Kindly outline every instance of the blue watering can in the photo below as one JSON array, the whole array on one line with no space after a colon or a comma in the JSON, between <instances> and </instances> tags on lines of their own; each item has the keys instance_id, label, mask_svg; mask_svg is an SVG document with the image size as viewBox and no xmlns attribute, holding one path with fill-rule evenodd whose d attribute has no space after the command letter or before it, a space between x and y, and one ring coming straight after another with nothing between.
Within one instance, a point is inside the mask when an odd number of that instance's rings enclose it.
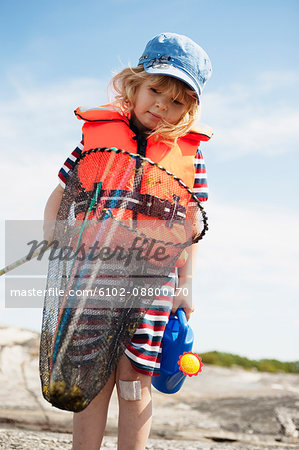
<instances>
[{"instance_id":1,"label":"blue watering can","mask_svg":"<svg viewBox=\"0 0 299 450\"><path fill-rule=\"evenodd\" d=\"M175 314L170 316L163 335L160 374L161 375L152 377L152 385L159 391L163 393L170 394L177 392L182 386L187 375L191 376L196 375L201 371L201 359L191 352L193 344L194 336L193 332L187 321L185 313L182 308L178 308ZM195 360L198 371L192 373L192 368L190 371L186 370L186 372L180 369L179 362L184 355L188 357L190 353Z\"/></svg>"}]
</instances>

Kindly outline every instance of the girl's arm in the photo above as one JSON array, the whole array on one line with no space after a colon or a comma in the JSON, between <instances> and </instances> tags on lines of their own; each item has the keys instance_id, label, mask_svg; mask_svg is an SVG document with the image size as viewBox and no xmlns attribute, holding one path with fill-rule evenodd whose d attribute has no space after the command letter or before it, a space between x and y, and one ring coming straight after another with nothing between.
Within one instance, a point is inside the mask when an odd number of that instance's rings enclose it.
<instances>
[{"instance_id":1,"label":"girl's arm","mask_svg":"<svg viewBox=\"0 0 299 450\"><path fill-rule=\"evenodd\" d=\"M178 307L182 307L185 312L188 321L191 315L194 310L193 304L192 285L192 280L195 275L197 257L199 245L194 244L190 247L186 248L189 256L184 266L180 267L178 270L178 287L177 294L179 294L174 297L174 301L172 310L172 314L174 314Z\"/></svg>"},{"instance_id":2,"label":"girl's arm","mask_svg":"<svg viewBox=\"0 0 299 450\"><path fill-rule=\"evenodd\" d=\"M65 183L68 176L69 171L73 168L77 161L82 151L83 147L83 139L68 157L60 170L58 176L62 185L60 184L56 187L50 196L47 202L44 213L44 223L43 227L44 233L44 239L50 243L52 239L53 234L54 230L55 222L59 208L62 198L64 190Z\"/></svg>"},{"instance_id":3,"label":"girl's arm","mask_svg":"<svg viewBox=\"0 0 299 450\"><path fill-rule=\"evenodd\" d=\"M56 218L59 208L64 191L63 187L59 183L51 194L46 204L44 215L44 222L43 226L44 234L44 239L50 242L52 239L55 223Z\"/></svg>"}]
</instances>

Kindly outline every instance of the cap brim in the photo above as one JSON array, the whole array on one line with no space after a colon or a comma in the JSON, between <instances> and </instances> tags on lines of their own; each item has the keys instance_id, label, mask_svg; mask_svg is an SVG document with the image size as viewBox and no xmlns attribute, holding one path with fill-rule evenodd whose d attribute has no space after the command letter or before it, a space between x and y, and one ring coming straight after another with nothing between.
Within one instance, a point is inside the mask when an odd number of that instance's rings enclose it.
<instances>
[{"instance_id":1,"label":"cap brim","mask_svg":"<svg viewBox=\"0 0 299 450\"><path fill-rule=\"evenodd\" d=\"M200 101L200 97L201 91L199 87L187 73L180 69L168 64L158 64L155 66L146 67L146 64L144 64L144 69L148 74L165 75L171 76L175 78L179 79L184 82L188 85L196 92L198 99L199 103Z\"/></svg>"}]
</instances>

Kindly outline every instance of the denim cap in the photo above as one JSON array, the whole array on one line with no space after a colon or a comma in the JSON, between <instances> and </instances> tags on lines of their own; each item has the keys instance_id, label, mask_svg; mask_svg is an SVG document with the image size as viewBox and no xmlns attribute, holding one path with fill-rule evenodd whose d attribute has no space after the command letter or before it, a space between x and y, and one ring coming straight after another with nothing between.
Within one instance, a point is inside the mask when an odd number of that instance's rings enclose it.
<instances>
[{"instance_id":1,"label":"denim cap","mask_svg":"<svg viewBox=\"0 0 299 450\"><path fill-rule=\"evenodd\" d=\"M150 74L156 74L172 76L181 80L190 86L196 93L199 101L204 86L210 77L212 72L212 68L210 60L206 52L201 47L188 37L174 33L162 33L157 35L151 40L147 44L143 53L139 60L139 65L143 65L146 72Z\"/></svg>"}]
</instances>

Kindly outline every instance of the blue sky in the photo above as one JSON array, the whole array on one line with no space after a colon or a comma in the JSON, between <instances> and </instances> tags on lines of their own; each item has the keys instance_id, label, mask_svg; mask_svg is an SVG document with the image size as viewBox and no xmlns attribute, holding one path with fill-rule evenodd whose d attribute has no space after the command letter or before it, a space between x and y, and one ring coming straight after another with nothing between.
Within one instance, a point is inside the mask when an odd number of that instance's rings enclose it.
<instances>
[{"instance_id":1,"label":"blue sky","mask_svg":"<svg viewBox=\"0 0 299 450\"><path fill-rule=\"evenodd\" d=\"M165 1L118 0L103 2L92 0L87 3L76 1L30 1L13 0L0 3L1 68L0 85L1 192L2 232L4 219L41 219L46 198L57 183L57 170L80 138L80 124L72 114L77 105L97 105L107 101L107 85L113 73L130 64L135 66L147 41L161 31L171 31L188 35L204 48L212 60L213 74L205 89L202 101L201 122L209 124L214 130L214 137L202 147L207 166L210 195L206 208L209 216L210 230L201 245L197 277L194 284L196 310L191 321L196 335L196 347L201 351L213 349L234 352L253 357L276 357L282 359L299 359L298 275L298 181L299 101L298 32L299 6L297 1L180 1ZM0 321L40 329L41 310L2 310ZM1 279L2 300L4 296L4 285Z\"/></svg>"}]
</instances>

